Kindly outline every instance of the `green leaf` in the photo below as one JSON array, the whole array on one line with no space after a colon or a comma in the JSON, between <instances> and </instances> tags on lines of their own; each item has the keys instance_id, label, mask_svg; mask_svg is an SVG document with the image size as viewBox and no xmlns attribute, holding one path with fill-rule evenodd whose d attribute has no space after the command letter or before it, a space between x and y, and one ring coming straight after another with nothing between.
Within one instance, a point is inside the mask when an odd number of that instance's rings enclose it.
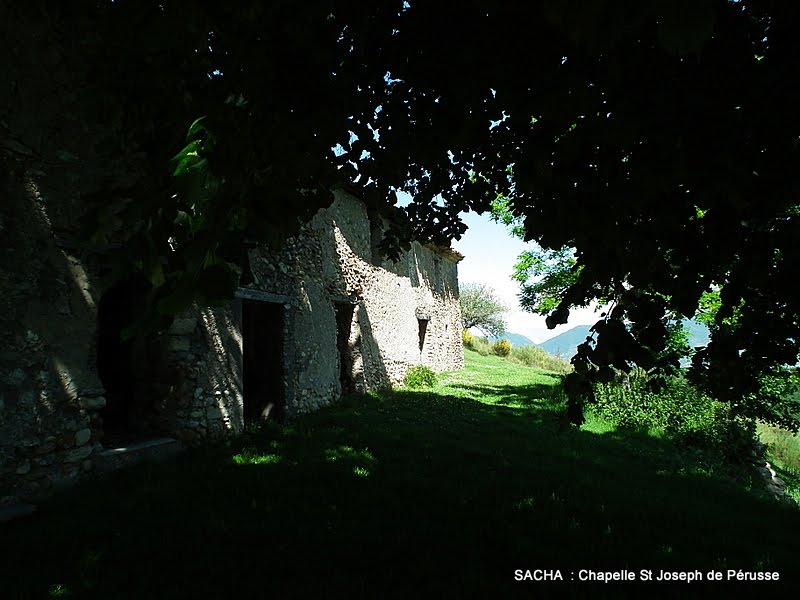
<instances>
[{"instance_id":1,"label":"green leaf","mask_svg":"<svg viewBox=\"0 0 800 600\"><path fill-rule=\"evenodd\" d=\"M190 126L188 130L186 138L187 142L194 139L201 134L210 134L210 132L205 126L204 122L207 116L202 116L195 120Z\"/></svg>"}]
</instances>

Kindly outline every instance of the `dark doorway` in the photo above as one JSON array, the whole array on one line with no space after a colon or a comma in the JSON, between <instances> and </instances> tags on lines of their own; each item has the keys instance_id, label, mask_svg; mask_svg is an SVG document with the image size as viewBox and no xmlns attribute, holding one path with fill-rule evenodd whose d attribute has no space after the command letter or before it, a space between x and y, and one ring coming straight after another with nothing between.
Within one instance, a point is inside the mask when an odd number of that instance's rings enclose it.
<instances>
[{"instance_id":1,"label":"dark doorway","mask_svg":"<svg viewBox=\"0 0 800 600\"><path fill-rule=\"evenodd\" d=\"M418 320L419 349L421 353L423 351L429 319L420 317Z\"/></svg>"},{"instance_id":2,"label":"dark doorway","mask_svg":"<svg viewBox=\"0 0 800 600\"><path fill-rule=\"evenodd\" d=\"M353 349L350 343L351 331L355 305L351 303L343 302L334 303L337 332L337 349L339 357L339 363L340 367L339 378L343 395L348 394L352 394L356 392L353 370Z\"/></svg>"},{"instance_id":3,"label":"dark doorway","mask_svg":"<svg viewBox=\"0 0 800 600\"><path fill-rule=\"evenodd\" d=\"M150 379L160 366L159 339L137 331L135 325L143 316L151 284L144 277L134 276L116 283L105 292L98 302L97 357L96 364L99 377L105 390L106 406L99 411L102 420L105 445L110 445L151 432L151 424L154 389Z\"/></svg>"},{"instance_id":4,"label":"dark doorway","mask_svg":"<svg viewBox=\"0 0 800 600\"><path fill-rule=\"evenodd\" d=\"M284 378L284 306L277 303L244 299L242 305L243 367L243 414L246 425L266 420L283 420L285 415Z\"/></svg>"}]
</instances>

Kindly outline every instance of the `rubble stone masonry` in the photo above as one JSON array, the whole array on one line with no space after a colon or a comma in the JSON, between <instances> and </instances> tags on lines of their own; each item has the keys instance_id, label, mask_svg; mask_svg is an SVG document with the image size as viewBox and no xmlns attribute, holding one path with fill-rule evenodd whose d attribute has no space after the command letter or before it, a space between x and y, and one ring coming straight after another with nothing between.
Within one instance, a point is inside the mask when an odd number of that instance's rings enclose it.
<instances>
[{"instance_id":1,"label":"rubble stone masonry","mask_svg":"<svg viewBox=\"0 0 800 600\"><path fill-rule=\"evenodd\" d=\"M224 308L197 308L175 319L169 331L130 352L143 358L138 370L130 374L130 385L146 402L134 429L192 444L240 432L251 422L277 415L291 418L337 401L344 393L358 393L398 384L412 365L424 364L439 372L463 367L457 272L458 253L415 243L398 261L377 260L374 251L380 226L370 222L364 203L348 192L338 191L332 206L319 212L278 254L258 249L249 255L254 281L238 291L236 299ZM0 267L2 329L0 333L0 503L48 495L52 491L108 464L110 449L120 442L110 438L103 417L113 392L104 388L98 369L104 346L98 343L98 307L113 282L103 278L101 265L88 264L75 250L59 244L43 194L32 181L5 183L7 208L0 219L0 250L5 258Z\"/></svg>"}]
</instances>

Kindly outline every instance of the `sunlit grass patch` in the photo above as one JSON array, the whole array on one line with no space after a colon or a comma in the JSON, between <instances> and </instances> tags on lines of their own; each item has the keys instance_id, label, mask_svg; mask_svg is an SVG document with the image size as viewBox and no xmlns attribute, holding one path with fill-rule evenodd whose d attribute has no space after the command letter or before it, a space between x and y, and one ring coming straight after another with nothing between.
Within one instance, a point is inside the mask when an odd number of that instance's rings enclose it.
<instances>
[{"instance_id":1,"label":"sunlit grass patch","mask_svg":"<svg viewBox=\"0 0 800 600\"><path fill-rule=\"evenodd\" d=\"M786 483L785 492L800 505L800 434L795 434L784 429L760 423L758 427L759 440L767 445L767 457L780 478Z\"/></svg>"},{"instance_id":2,"label":"sunlit grass patch","mask_svg":"<svg viewBox=\"0 0 800 600\"><path fill-rule=\"evenodd\" d=\"M48 589L48 598L61 600L71 598L73 597L71 592L67 586L60 584L51 584Z\"/></svg>"},{"instance_id":3,"label":"sunlit grass patch","mask_svg":"<svg viewBox=\"0 0 800 600\"><path fill-rule=\"evenodd\" d=\"M343 445L338 447L325 450L325 454L327 462L337 462L344 459L355 460L362 460L371 463L377 462L374 456L368 449L359 450L347 445Z\"/></svg>"},{"instance_id":4,"label":"sunlit grass patch","mask_svg":"<svg viewBox=\"0 0 800 600\"><path fill-rule=\"evenodd\" d=\"M518 510L523 511L529 510L533 510L536 504L535 498L531 497L526 497L514 503L514 507Z\"/></svg>"},{"instance_id":5,"label":"sunlit grass patch","mask_svg":"<svg viewBox=\"0 0 800 600\"><path fill-rule=\"evenodd\" d=\"M758 430L759 438L764 443L768 445L769 454L773 461L779 464L784 468L795 472L800 476L800 434L795 434L790 431L784 429L763 424L758 424Z\"/></svg>"},{"instance_id":6,"label":"sunlit grass patch","mask_svg":"<svg viewBox=\"0 0 800 600\"><path fill-rule=\"evenodd\" d=\"M272 453L262 454L254 450L246 450L238 454L233 455L231 459L236 465L255 465L276 464L280 463L283 459L281 455Z\"/></svg>"}]
</instances>

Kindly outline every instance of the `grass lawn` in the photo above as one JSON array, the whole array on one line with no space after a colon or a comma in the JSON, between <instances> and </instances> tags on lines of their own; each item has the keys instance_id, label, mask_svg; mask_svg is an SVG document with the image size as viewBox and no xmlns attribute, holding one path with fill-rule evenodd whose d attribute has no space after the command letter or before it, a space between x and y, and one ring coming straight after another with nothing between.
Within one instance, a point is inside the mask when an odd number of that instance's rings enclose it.
<instances>
[{"instance_id":1,"label":"grass lawn","mask_svg":"<svg viewBox=\"0 0 800 600\"><path fill-rule=\"evenodd\" d=\"M644 434L615 431L595 420L578 430L564 427L559 416L563 400L556 377L494 357L468 352L466 369L442 377L437 387L423 391L397 391L348 400L331 409L159 464L140 467L85 484L41 506L36 515L0 528L0 598L201 598L568 597L617 598L669 593L678 597L712 593L724 584L597 583L577 581L582 570L673 571L779 571L782 581L733 585L749 594L799 587L800 513L762 497L748 468L718 467L696 452ZM514 581L515 570L558 569L565 581L550 584Z\"/></svg>"},{"instance_id":2,"label":"grass lawn","mask_svg":"<svg viewBox=\"0 0 800 600\"><path fill-rule=\"evenodd\" d=\"M768 445L767 457L779 477L783 479L786 484L786 492L800 505L800 434L795 434L786 430L759 423L758 432L760 440Z\"/></svg>"}]
</instances>

